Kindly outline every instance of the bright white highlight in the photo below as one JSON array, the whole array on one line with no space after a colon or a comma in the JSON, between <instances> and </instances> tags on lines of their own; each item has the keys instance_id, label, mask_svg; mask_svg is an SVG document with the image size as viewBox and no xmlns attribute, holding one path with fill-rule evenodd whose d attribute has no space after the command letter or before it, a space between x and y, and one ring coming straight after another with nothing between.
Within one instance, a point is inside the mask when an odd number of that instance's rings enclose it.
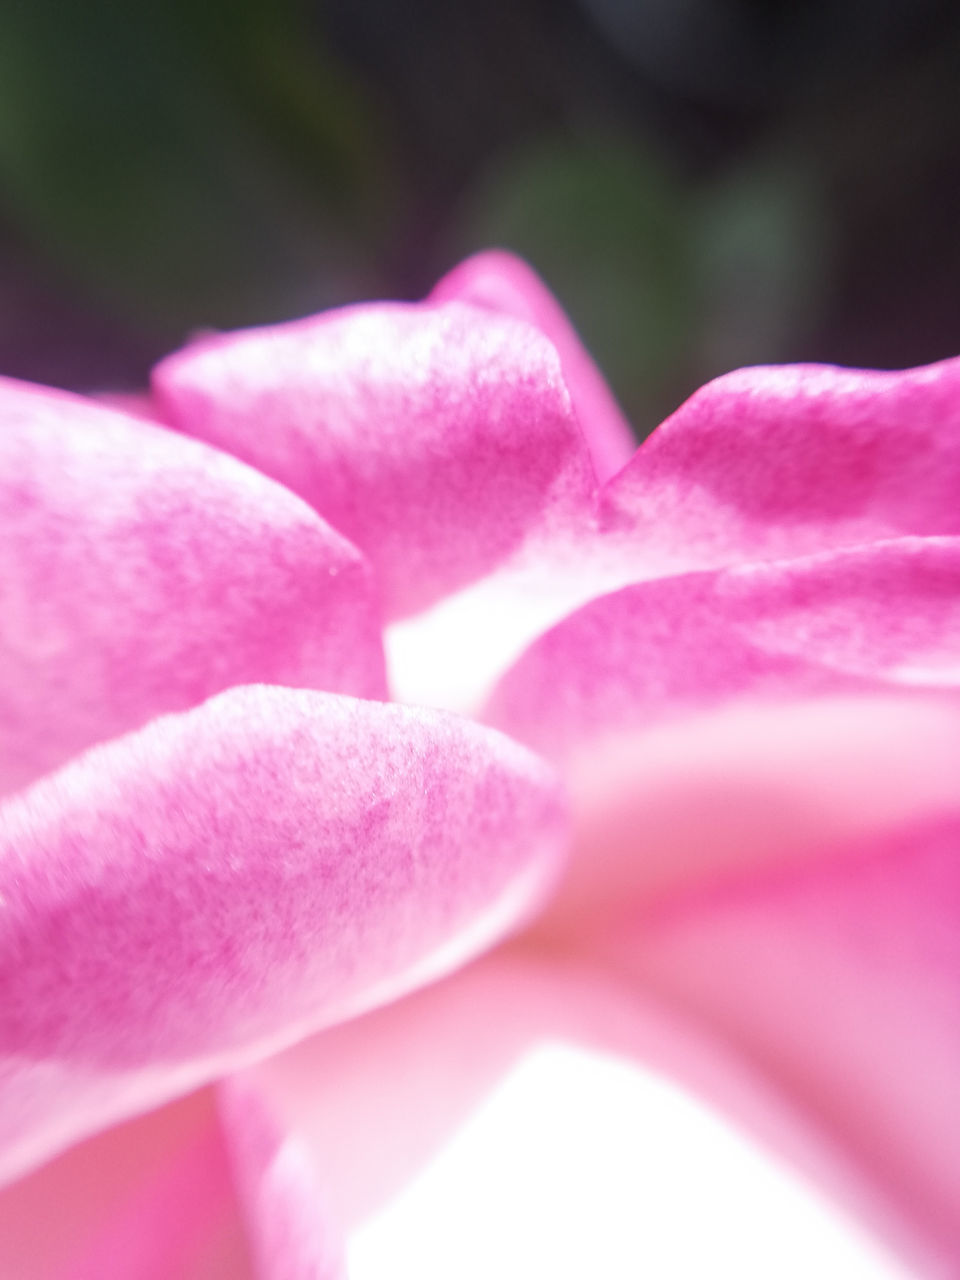
<instances>
[{"instance_id":1,"label":"bright white highlight","mask_svg":"<svg viewBox=\"0 0 960 1280\"><path fill-rule=\"evenodd\" d=\"M352 1280L602 1280L719 1280L808 1280L816 1276L861 1280L905 1280L908 1274L803 1181L755 1147L695 1099L649 1070L614 1057L558 1044L542 1044L526 1056L427 1168L386 1206L353 1231L347 1265Z\"/></svg>"}]
</instances>

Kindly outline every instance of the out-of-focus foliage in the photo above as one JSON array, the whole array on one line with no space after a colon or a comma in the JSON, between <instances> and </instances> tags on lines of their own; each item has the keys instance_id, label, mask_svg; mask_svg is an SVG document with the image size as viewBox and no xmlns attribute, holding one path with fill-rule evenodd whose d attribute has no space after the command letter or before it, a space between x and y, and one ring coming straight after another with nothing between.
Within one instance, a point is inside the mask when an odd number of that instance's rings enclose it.
<instances>
[{"instance_id":1,"label":"out-of-focus foliage","mask_svg":"<svg viewBox=\"0 0 960 1280\"><path fill-rule=\"evenodd\" d=\"M319 38L304 40L303 15L283 0L219 0L132 5L120 0L87 0L74 6L55 0L31 0L0 7L0 160L7 212L94 290L162 327L250 322L329 302L356 286L382 232L385 161L375 119L346 68L326 55Z\"/></svg>"},{"instance_id":2,"label":"out-of-focus foliage","mask_svg":"<svg viewBox=\"0 0 960 1280\"><path fill-rule=\"evenodd\" d=\"M486 243L510 245L537 267L571 311L588 346L597 352L639 432L651 429L690 387L739 364L786 359L792 339L815 314L825 291L829 252L826 219L814 183L798 164L760 160L698 185L682 181L663 158L621 138L589 137L532 146L499 162L471 193L452 257Z\"/></svg>"},{"instance_id":3,"label":"out-of-focus foliage","mask_svg":"<svg viewBox=\"0 0 960 1280\"><path fill-rule=\"evenodd\" d=\"M153 359L195 328L265 322L368 296L417 296L458 256L496 242L527 255L559 294L642 432L707 377L737 363L821 358L890 366L937 358L960 349L960 190L955 159L960 143L960 10L945 0L819 0L788 6L729 0L508 0L450 5L446 0L162 0L143 6L125 0L1 0L0 5L0 371L83 387L137 385Z\"/></svg>"},{"instance_id":4,"label":"out-of-focus foliage","mask_svg":"<svg viewBox=\"0 0 960 1280\"><path fill-rule=\"evenodd\" d=\"M635 422L648 421L664 371L677 367L685 358L685 347L693 327L694 285L690 203L683 188L655 156L622 140L600 137L537 144L503 159L470 194L453 256L460 256L478 244L506 244L528 258L575 315L583 338L594 351L601 352L606 373L618 387L625 408Z\"/></svg>"}]
</instances>

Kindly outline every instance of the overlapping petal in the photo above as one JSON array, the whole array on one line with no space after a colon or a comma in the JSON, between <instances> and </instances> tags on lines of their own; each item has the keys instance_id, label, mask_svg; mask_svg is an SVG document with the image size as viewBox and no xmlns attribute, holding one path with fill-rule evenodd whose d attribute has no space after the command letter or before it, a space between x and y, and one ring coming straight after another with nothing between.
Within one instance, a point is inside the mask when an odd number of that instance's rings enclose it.
<instances>
[{"instance_id":1,"label":"overlapping petal","mask_svg":"<svg viewBox=\"0 0 960 1280\"><path fill-rule=\"evenodd\" d=\"M960 358L898 372L876 372L812 365L748 368L720 377L691 396L644 444L604 493L601 514L603 527L641 540L646 555L667 565L690 568L795 556L902 535L957 534L960 530Z\"/></svg>"},{"instance_id":2,"label":"overlapping petal","mask_svg":"<svg viewBox=\"0 0 960 1280\"><path fill-rule=\"evenodd\" d=\"M601 933L613 915L692 887L719 883L746 869L783 866L819 860L908 822L935 820L949 810L957 795L957 761L960 757L960 705L947 698L914 695L846 696L736 704L629 732L589 738L567 758L564 771L571 790L577 835L571 865L537 930L563 936Z\"/></svg>"},{"instance_id":3,"label":"overlapping petal","mask_svg":"<svg viewBox=\"0 0 960 1280\"><path fill-rule=\"evenodd\" d=\"M301 1136L291 1132L257 1081L235 1075L218 1088L221 1113L232 1155L234 1178L243 1206L250 1248L259 1280L345 1280L345 1244L339 1223L335 1222L325 1198L310 1149Z\"/></svg>"},{"instance_id":4,"label":"overlapping petal","mask_svg":"<svg viewBox=\"0 0 960 1280\"><path fill-rule=\"evenodd\" d=\"M167 430L61 392L5 381L0 384L0 793L23 785L95 742L138 727L157 714L184 709L231 685L258 681L304 686L374 697L383 693L383 661L373 584L358 553L293 495L229 457Z\"/></svg>"},{"instance_id":5,"label":"overlapping petal","mask_svg":"<svg viewBox=\"0 0 960 1280\"><path fill-rule=\"evenodd\" d=\"M544 961L518 954L487 960L425 993L317 1037L227 1083L226 1121L250 1174L264 1189L253 1210L274 1206L281 1186L292 1209L329 1237L341 1236L349 1275L356 1280L385 1280L396 1275L475 1278L684 1276L725 1272L746 1277L828 1275L892 1278L906 1273L770 1152L737 1134L687 1093L689 1087L725 1102L767 1143L787 1151L861 1208L870 1201L863 1185L828 1144L801 1129L789 1112L736 1062L609 977L561 960ZM251 1110L259 1123L266 1112L283 1136L269 1164L247 1155ZM282 1247L262 1259L265 1280L302 1272L285 1270Z\"/></svg>"},{"instance_id":6,"label":"overlapping petal","mask_svg":"<svg viewBox=\"0 0 960 1280\"><path fill-rule=\"evenodd\" d=\"M960 1249L960 817L955 796L953 809L938 820L912 824L834 853L816 865L751 876L643 915L608 942L631 972L737 1044L835 1134L877 1182L885 1184L940 1253L932 1274L952 1274Z\"/></svg>"},{"instance_id":7,"label":"overlapping petal","mask_svg":"<svg viewBox=\"0 0 960 1280\"><path fill-rule=\"evenodd\" d=\"M695 394L641 445L627 466L601 489L592 519L571 518L548 540L418 617L395 624L387 634L388 661L394 694L406 700L478 712L500 678L541 635L589 602L625 587L709 569L801 558L913 537L955 537L960 527L960 359L916 370L878 373L811 366L745 369L717 380ZM443 660L452 652L465 653L466 662Z\"/></svg>"},{"instance_id":8,"label":"overlapping petal","mask_svg":"<svg viewBox=\"0 0 960 1280\"><path fill-rule=\"evenodd\" d=\"M163 1100L284 1043L433 978L491 943L539 905L565 851L566 822L554 775L542 761L497 734L444 715L304 691L256 687L231 690L191 712L154 721L145 730L99 747L6 803L0 812L0 1133L5 1177L98 1127Z\"/></svg>"},{"instance_id":9,"label":"overlapping petal","mask_svg":"<svg viewBox=\"0 0 960 1280\"><path fill-rule=\"evenodd\" d=\"M643 900L698 879L712 880L744 866L821 856L839 838L884 831L891 821L939 813L956 793L960 750L960 543L953 538L915 536L785 561L655 579L600 597L565 619L532 645L498 685L484 713L487 719L561 764L574 793L579 835L573 866L550 913L549 927L580 927L626 896Z\"/></svg>"},{"instance_id":10,"label":"overlapping petal","mask_svg":"<svg viewBox=\"0 0 960 1280\"><path fill-rule=\"evenodd\" d=\"M210 1089L92 1137L16 1183L0 1191L0 1274L13 1280L102 1280L106 1277L145 1280L253 1280L244 1227L233 1186L232 1172Z\"/></svg>"},{"instance_id":11,"label":"overlapping petal","mask_svg":"<svg viewBox=\"0 0 960 1280\"><path fill-rule=\"evenodd\" d=\"M366 554L374 566L388 615L412 614L488 572L532 538L543 538L577 511L588 509L595 477L553 346L530 324L453 301L442 305L382 304L350 308L293 323L204 339L167 358L154 371L153 388L160 411L173 426L231 452L299 493Z\"/></svg>"},{"instance_id":12,"label":"overlapping petal","mask_svg":"<svg viewBox=\"0 0 960 1280\"><path fill-rule=\"evenodd\" d=\"M468 260L417 306L378 304L192 344L157 368L153 400L123 412L9 383L0 393L0 788L19 786L100 738L118 736L0 806L0 1165L10 1177L93 1130L229 1072L222 1108L256 1265L271 1279L417 1276L701 1274L719 1257L739 1275L786 1275L782 1238L797 1274L900 1275L891 1261L794 1178L663 1081L661 1071L687 1082L809 1173L932 1275L948 1274L960 1253L960 980L960 666L960 360L896 374L809 367L740 370L697 392L628 460L628 435L619 410L555 301L525 265L499 252ZM207 1134L85 1240L73 1280L127 1259L151 1275L148 1243L206 1160L223 1184L222 1153L206 1114ZM576 827L573 868L521 947L391 1006L334 1027L458 966L543 906L566 851L567 819L549 759L564 771ZM384 695L376 602L387 616L390 693L402 699L482 713L492 729L434 713L306 690ZM705 1040L667 1020L643 989L702 1027Z\"/></svg>"},{"instance_id":13,"label":"overlapping petal","mask_svg":"<svg viewBox=\"0 0 960 1280\"><path fill-rule=\"evenodd\" d=\"M532 269L513 254L500 250L491 250L474 255L446 274L429 294L429 301L441 302L456 299L522 319L534 325L552 342L561 360L564 379L568 387L599 479L603 482L626 465L635 447L635 438L607 384L556 299Z\"/></svg>"},{"instance_id":14,"label":"overlapping petal","mask_svg":"<svg viewBox=\"0 0 960 1280\"><path fill-rule=\"evenodd\" d=\"M496 687L484 717L553 758L562 758L595 736L650 727L656 721L696 712L733 698L756 700L892 686L960 689L960 538L902 538L816 556L654 579L598 598L563 620L533 644Z\"/></svg>"}]
</instances>

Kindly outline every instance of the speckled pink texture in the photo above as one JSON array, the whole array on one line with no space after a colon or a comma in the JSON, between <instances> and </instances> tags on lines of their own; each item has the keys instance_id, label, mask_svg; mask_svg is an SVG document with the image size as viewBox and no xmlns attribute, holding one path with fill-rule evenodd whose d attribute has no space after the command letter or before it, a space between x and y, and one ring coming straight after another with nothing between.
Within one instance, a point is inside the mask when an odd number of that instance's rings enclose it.
<instances>
[{"instance_id":1,"label":"speckled pink texture","mask_svg":"<svg viewBox=\"0 0 960 1280\"><path fill-rule=\"evenodd\" d=\"M429 295L429 301L442 302L456 299L525 320L537 327L553 344L562 363L563 373L599 479L604 482L627 463L635 447L634 436L608 386L557 301L532 269L516 256L504 251L491 250L477 254L457 266L439 281Z\"/></svg>"},{"instance_id":2,"label":"speckled pink texture","mask_svg":"<svg viewBox=\"0 0 960 1280\"><path fill-rule=\"evenodd\" d=\"M494 568L530 536L552 527L587 503L595 479L554 348L531 325L457 302L438 305L381 304L356 307L284 325L201 340L159 364L152 382L158 407L170 424L236 455L292 488L367 555L374 567L389 617L415 612Z\"/></svg>"},{"instance_id":3,"label":"speckled pink texture","mask_svg":"<svg viewBox=\"0 0 960 1280\"><path fill-rule=\"evenodd\" d=\"M247 1222L250 1262L261 1280L330 1280L357 1263L361 1280L464 1275L481 1253L489 1276L555 1274L663 1273L645 1247L676 1214L678 1251L714 1230L716 1258L742 1280L769 1280L785 1247L812 1249L806 1274L944 1279L960 1267L960 817L960 360L896 374L811 367L742 369L702 388L629 458L621 413L555 300L525 264L497 251L462 263L420 304L368 304L261 330L205 337L160 363L152 398L106 405L9 382L0 384L0 792L0 856L0 1174L11 1179L106 1126L138 1116L103 1152L146 1144L127 1197L113 1184L97 1208L68 1153L0 1196L0 1275L16 1274L25 1238L3 1220L49 1195L97 1223L72 1250L59 1238L29 1280L74 1280L118 1265L140 1280L187 1260L210 1280L243 1274L221 1257L204 1272L187 1230L232 1161L226 1220ZM651 1063L733 1117L747 1149L777 1151L839 1209L833 1225L797 1192L771 1254L760 1238L775 1170L742 1185L711 1165L710 1123L661 1133L658 1107L642 1112ZM140 1113L218 1079L221 1133L207 1110L196 1145ZM519 929L522 936L462 974L454 970ZM182 1190L198 1188L177 1236ZM183 1102L162 1113L177 1130Z\"/></svg>"},{"instance_id":4,"label":"speckled pink texture","mask_svg":"<svg viewBox=\"0 0 960 1280\"><path fill-rule=\"evenodd\" d=\"M561 526L437 608L392 628L387 635L391 687L396 697L480 714L496 685L539 637L588 603L622 588L699 571L741 567L860 549L905 538L957 537L960 507L960 359L900 373L879 373L810 366L746 369L717 380L693 396L640 446L627 466L600 488L590 509L572 508ZM441 655L458 648L471 655L464 673L453 679ZM852 573L837 561L838 582Z\"/></svg>"},{"instance_id":5,"label":"speckled pink texture","mask_svg":"<svg viewBox=\"0 0 960 1280\"><path fill-rule=\"evenodd\" d=\"M258 681L314 687L369 697L382 696L384 685L378 614L370 574L358 552L291 494L233 459L162 428L60 392L0 379L0 793L22 786L94 742L140 726L159 713L184 709L231 685Z\"/></svg>"},{"instance_id":6,"label":"speckled pink texture","mask_svg":"<svg viewBox=\"0 0 960 1280\"><path fill-rule=\"evenodd\" d=\"M898 687L960 689L960 538L912 538L882 541L830 553L651 580L596 599L565 619L531 646L494 691L484 717L553 758L581 747L588 738L650 726L659 719L680 717L737 698L764 699Z\"/></svg>"},{"instance_id":7,"label":"speckled pink texture","mask_svg":"<svg viewBox=\"0 0 960 1280\"><path fill-rule=\"evenodd\" d=\"M812 365L742 369L709 383L679 408L640 448L631 462L609 485L602 502L602 520L608 528L622 528L644 539L651 550L662 547L683 555L689 567L800 555L886 537L960 533L960 359L902 372L873 372Z\"/></svg>"},{"instance_id":8,"label":"speckled pink texture","mask_svg":"<svg viewBox=\"0 0 960 1280\"><path fill-rule=\"evenodd\" d=\"M535 908L557 871L566 829L555 780L548 766L499 735L442 715L311 692L254 687L234 689L190 712L157 720L144 730L101 746L6 804L2 812L0 976L0 1140L5 1176L108 1121L163 1100L323 1023L340 1019L450 967L489 943Z\"/></svg>"}]
</instances>

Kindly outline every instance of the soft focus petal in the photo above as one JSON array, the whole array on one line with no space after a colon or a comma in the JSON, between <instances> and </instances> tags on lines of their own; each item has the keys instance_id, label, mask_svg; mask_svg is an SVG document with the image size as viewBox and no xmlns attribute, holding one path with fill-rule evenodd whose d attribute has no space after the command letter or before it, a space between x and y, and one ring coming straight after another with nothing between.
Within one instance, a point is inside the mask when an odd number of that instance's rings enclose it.
<instances>
[{"instance_id":1,"label":"soft focus petal","mask_svg":"<svg viewBox=\"0 0 960 1280\"><path fill-rule=\"evenodd\" d=\"M370 575L355 551L289 492L226 456L177 434L65 393L0 380L0 793L26 784L92 743L135 728L158 713L186 708L233 684L263 681L380 697L383 689L382 654Z\"/></svg>"},{"instance_id":2,"label":"soft focus petal","mask_svg":"<svg viewBox=\"0 0 960 1280\"><path fill-rule=\"evenodd\" d=\"M546 764L496 733L447 716L311 692L258 687L232 690L191 712L157 720L141 732L98 747L0 808L0 1129L5 1177L93 1129L169 1097L318 1027L345 1017L442 973L484 947L540 904L565 850L566 824L555 779Z\"/></svg>"},{"instance_id":3,"label":"soft focus petal","mask_svg":"<svg viewBox=\"0 0 960 1280\"><path fill-rule=\"evenodd\" d=\"M940 697L872 695L731 704L723 708L643 730L586 739L566 760L576 831L573 861L547 914L535 927L544 933L603 930L613 913L664 897L682 887L718 883L745 869L818 861L906 822L936 820L956 804L960 753L960 702Z\"/></svg>"},{"instance_id":4,"label":"soft focus petal","mask_svg":"<svg viewBox=\"0 0 960 1280\"><path fill-rule=\"evenodd\" d=\"M800 555L881 538L915 534L957 534L960 527L960 363L960 359L902 372L874 372L818 366L743 369L718 379L696 393L644 443L627 468L607 486L603 504L604 527L642 541L647 557L687 568Z\"/></svg>"},{"instance_id":5,"label":"soft focus petal","mask_svg":"<svg viewBox=\"0 0 960 1280\"><path fill-rule=\"evenodd\" d=\"M0 1193L0 1274L9 1280L172 1280L244 1280L251 1275L244 1232L212 1097L209 1090L114 1128L74 1148Z\"/></svg>"},{"instance_id":6,"label":"soft focus petal","mask_svg":"<svg viewBox=\"0 0 960 1280\"><path fill-rule=\"evenodd\" d=\"M573 511L587 508L595 479L554 348L531 325L462 303L431 306L388 304L355 307L284 325L203 339L164 360L153 373L157 406L171 424L237 455L296 491L371 559L390 616L412 613L491 570L533 536L544 537Z\"/></svg>"},{"instance_id":7,"label":"soft focus petal","mask_svg":"<svg viewBox=\"0 0 960 1280\"><path fill-rule=\"evenodd\" d=\"M246 1133L255 1096L287 1135L269 1167L273 1187L286 1186L289 1203L313 1202L329 1236L342 1231L350 1280L377 1280L413 1274L421 1280L552 1277L686 1277L699 1275L893 1277L906 1273L806 1182L666 1077L682 1080L732 1111L768 1143L781 1147L836 1192L879 1220L890 1207L871 1197L835 1154L732 1062L608 979L573 967L514 957L488 961L402 1003L305 1043L228 1084L227 1124L237 1135L239 1161L248 1160ZM282 1246L263 1276L311 1280L322 1272L285 1268ZM891 1210L885 1226L897 1236L896 1214ZM254 1159L254 1177L266 1166Z\"/></svg>"},{"instance_id":8,"label":"soft focus petal","mask_svg":"<svg viewBox=\"0 0 960 1280\"><path fill-rule=\"evenodd\" d=\"M309 1144L290 1132L256 1081L247 1082L235 1076L219 1092L224 1123L231 1140L234 1174L245 1213L247 1232L260 1280L341 1280L346 1276L342 1235L321 1192ZM367 1121L354 1116L359 1126L355 1141L363 1143Z\"/></svg>"},{"instance_id":9,"label":"soft focus petal","mask_svg":"<svg viewBox=\"0 0 960 1280\"><path fill-rule=\"evenodd\" d=\"M123 412L133 417L147 421L165 425L150 395L144 392L99 392L91 398L104 405Z\"/></svg>"},{"instance_id":10,"label":"soft focus petal","mask_svg":"<svg viewBox=\"0 0 960 1280\"><path fill-rule=\"evenodd\" d=\"M820 1119L899 1201L944 1253L943 1275L953 1275L960 1264L960 812L955 805L952 816L844 851L816 866L751 877L641 917L619 935L611 929L605 941L630 971L728 1036Z\"/></svg>"},{"instance_id":11,"label":"soft focus petal","mask_svg":"<svg viewBox=\"0 0 960 1280\"><path fill-rule=\"evenodd\" d=\"M907 538L802 559L656 579L595 599L542 636L509 671L495 691L483 717L554 758L581 747L593 736L648 727L658 719L708 707L734 697L781 697L883 684L960 688L960 538Z\"/></svg>"},{"instance_id":12,"label":"soft focus petal","mask_svg":"<svg viewBox=\"0 0 960 1280\"><path fill-rule=\"evenodd\" d=\"M536 326L555 346L561 361L564 377L587 441L598 477L602 482L621 469L629 459L635 447L634 436L602 375L585 349L565 313L543 282L527 264L512 254L501 250L492 250L476 254L457 266L439 281L429 296L431 301L442 302L456 299L522 319Z\"/></svg>"}]
</instances>

